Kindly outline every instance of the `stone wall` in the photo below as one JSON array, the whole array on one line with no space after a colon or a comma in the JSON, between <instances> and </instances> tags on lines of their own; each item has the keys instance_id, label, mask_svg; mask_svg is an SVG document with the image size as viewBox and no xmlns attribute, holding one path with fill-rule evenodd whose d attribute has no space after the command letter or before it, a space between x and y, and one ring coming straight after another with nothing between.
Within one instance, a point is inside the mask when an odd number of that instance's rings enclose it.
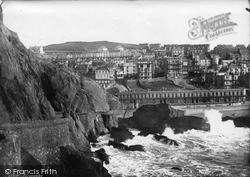
<instances>
[{"instance_id":1,"label":"stone wall","mask_svg":"<svg viewBox=\"0 0 250 177\"><path fill-rule=\"evenodd\" d=\"M0 165L12 166L13 165L21 165L21 145L19 137L17 134L17 133L10 131L1 131L0 129Z\"/></svg>"},{"instance_id":2,"label":"stone wall","mask_svg":"<svg viewBox=\"0 0 250 177\"><path fill-rule=\"evenodd\" d=\"M19 135L22 149L26 151L30 155L34 157L41 165L45 165L58 164L60 159L59 160L59 155L60 151L59 147L63 146L70 145L70 135L68 123L68 119L67 118L61 119L49 121L39 121L26 123L16 124L7 124L0 126L0 129L7 131L11 131L15 132ZM22 156L22 160L26 160L24 159L27 158ZM5 150L1 149L0 152ZM21 165L26 165L25 163Z\"/></svg>"}]
</instances>

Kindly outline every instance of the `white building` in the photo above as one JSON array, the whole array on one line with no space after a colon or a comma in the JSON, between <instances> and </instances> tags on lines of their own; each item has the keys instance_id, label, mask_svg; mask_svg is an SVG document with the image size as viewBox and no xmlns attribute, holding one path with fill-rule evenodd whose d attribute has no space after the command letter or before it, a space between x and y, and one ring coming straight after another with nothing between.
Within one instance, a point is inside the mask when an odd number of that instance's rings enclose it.
<instances>
[{"instance_id":1,"label":"white building","mask_svg":"<svg viewBox=\"0 0 250 177\"><path fill-rule=\"evenodd\" d=\"M114 81L114 70L109 68L105 66L101 67L96 68L95 73L95 79L97 83L98 83L105 88L113 81Z\"/></svg>"},{"instance_id":2,"label":"white building","mask_svg":"<svg viewBox=\"0 0 250 177\"><path fill-rule=\"evenodd\" d=\"M124 75L132 75L137 74L137 64L132 62L128 63L124 63L124 69L123 72L124 70Z\"/></svg>"}]
</instances>

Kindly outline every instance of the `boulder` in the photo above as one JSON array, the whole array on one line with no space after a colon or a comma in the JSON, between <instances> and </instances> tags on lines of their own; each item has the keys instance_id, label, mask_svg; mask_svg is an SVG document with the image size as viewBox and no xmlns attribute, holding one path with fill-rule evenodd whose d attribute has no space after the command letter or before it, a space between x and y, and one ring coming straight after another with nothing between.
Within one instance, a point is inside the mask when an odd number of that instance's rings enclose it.
<instances>
[{"instance_id":1,"label":"boulder","mask_svg":"<svg viewBox=\"0 0 250 177\"><path fill-rule=\"evenodd\" d=\"M103 118L104 125L110 132L111 130L111 128L114 127L118 127L118 119L116 115L114 114L109 115L111 114L101 114L102 119Z\"/></svg>"},{"instance_id":2,"label":"boulder","mask_svg":"<svg viewBox=\"0 0 250 177\"><path fill-rule=\"evenodd\" d=\"M198 130L209 131L210 129L210 124L204 119L199 117L193 116L184 116L182 117L178 117L172 118L168 120L168 124L173 130L174 128L174 133L182 133L188 130L194 129Z\"/></svg>"},{"instance_id":3,"label":"boulder","mask_svg":"<svg viewBox=\"0 0 250 177\"><path fill-rule=\"evenodd\" d=\"M222 121L233 120L235 126L238 127L246 127L250 128L250 117L237 117L237 118L226 116L227 117L223 117L222 120Z\"/></svg>"},{"instance_id":4,"label":"boulder","mask_svg":"<svg viewBox=\"0 0 250 177\"><path fill-rule=\"evenodd\" d=\"M129 146L119 142L115 141L109 141L108 144L109 146L113 146L115 148L128 151L140 151L145 152L145 150L143 146L141 145L131 145Z\"/></svg>"},{"instance_id":5,"label":"boulder","mask_svg":"<svg viewBox=\"0 0 250 177\"><path fill-rule=\"evenodd\" d=\"M169 119L173 117L183 116L183 112L172 108L170 105L166 104L158 104L156 105L147 105L143 106L138 109L133 113L133 117L129 120L135 122L135 128L141 131L145 131L152 134L159 133L163 133L166 127L166 125Z\"/></svg>"},{"instance_id":6,"label":"boulder","mask_svg":"<svg viewBox=\"0 0 250 177\"><path fill-rule=\"evenodd\" d=\"M96 143L98 143L97 136L93 133L95 132L91 131L90 132L88 136L88 141L95 144Z\"/></svg>"},{"instance_id":7,"label":"boulder","mask_svg":"<svg viewBox=\"0 0 250 177\"><path fill-rule=\"evenodd\" d=\"M109 155L107 155L105 149L102 148L100 149L96 151L95 150L95 154L96 152L99 158L102 162L103 163L104 161L106 165L109 164Z\"/></svg>"},{"instance_id":8,"label":"boulder","mask_svg":"<svg viewBox=\"0 0 250 177\"><path fill-rule=\"evenodd\" d=\"M128 127L122 126L121 126L117 128L116 127L112 127L111 132L110 131L111 138L114 138L114 140L119 142L123 142L129 139L131 139L135 136L126 128Z\"/></svg>"},{"instance_id":9,"label":"boulder","mask_svg":"<svg viewBox=\"0 0 250 177\"><path fill-rule=\"evenodd\" d=\"M117 141L108 141L108 145L110 146L114 146L112 147L122 150L128 150L128 146L123 144L124 143L121 143Z\"/></svg>"},{"instance_id":10,"label":"boulder","mask_svg":"<svg viewBox=\"0 0 250 177\"><path fill-rule=\"evenodd\" d=\"M179 143L175 140L174 140L162 135L159 135L155 134L154 137L154 139L164 144L172 145L177 146L179 146Z\"/></svg>"},{"instance_id":11,"label":"boulder","mask_svg":"<svg viewBox=\"0 0 250 177\"><path fill-rule=\"evenodd\" d=\"M166 104L160 104L156 105L149 105L143 106L138 109L133 113L133 117L125 119L119 119L119 125L127 125L128 127L135 128L141 131L139 135L146 136L149 134L158 134L156 133L162 134L167 126L173 129L174 129L174 133L182 133L185 131L193 129L200 130L208 131L210 130L210 126L205 119L199 117L191 116L183 116L184 112L182 111L177 110L171 107L170 105Z\"/></svg>"},{"instance_id":12,"label":"boulder","mask_svg":"<svg viewBox=\"0 0 250 177\"><path fill-rule=\"evenodd\" d=\"M142 132L138 133L138 136L144 136L145 137L149 135L151 133L146 131L140 131Z\"/></svg>"},{"instance_id":13,"label":"boulder","mask_svg":"<svg viewBox=\"0 0 250 177\"><path fill-rule=\"evenodd\" d=\"M175 170L182 171L182 168L180 167L173 167L170 169Z\"/></svg>"},{"instance_id":14,"label":"boulder","mask_svg":"<svg viewBox=\"0 0 250 177\"><path fill-rule=\"evenodd\" d=\"M140 151L144 152L145 150L143 146L141 145L130 145L128 149L130 151Z\"/></svg>"},{"instance_id":15,"label":"boulder","mask_svg":"<svg viewBox=\"0 0 250 177\"><path fill-rule=\"evenodd\" d=\"M102 164L103 158L102 160L95 157L94 158L92 154L87 154L77 150L69 146L65 146L67 147L62 147L60 148L61 152L61 163L62 171L61 171L64 176L86 177L111 177L111 176L103 166Z\"/></svg>"}]
</instances>

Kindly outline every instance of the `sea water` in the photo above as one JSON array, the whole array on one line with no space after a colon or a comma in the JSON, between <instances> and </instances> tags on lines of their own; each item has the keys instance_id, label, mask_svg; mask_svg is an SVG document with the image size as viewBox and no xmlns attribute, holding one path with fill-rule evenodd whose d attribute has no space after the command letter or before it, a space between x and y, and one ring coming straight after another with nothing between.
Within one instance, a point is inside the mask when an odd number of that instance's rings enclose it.
<instances>
[{"instance_id":1,"label":"sea water","mask_svg":"<svg viewBox=\"0 0 250 177\"><path fill-rule=\"evenodd\" d=\"M135 130L131 130L135 136L132 140L128 140L124 143L128 145L140 144L145 147L146 152L133 151L135 152L119 150L107 145L108 141L110 138L108 134L99 138L99 143L96 148L104 148L110 156L110 164L106 165L105 166L113 177L147 177L184 176L190 177L197 176L233 176L237 177L242 176L250 176L249 156L250 130L249 128L236 128L231 120L224 122L221 121L222 114L215 110L211 110L204 112L204 116L211 125L211 131L207 132L195 130L190 130L182 134L174 134L172 129L166 127L166 128L163 134L164 135L179 142L181 144L177 147L172 145L163 144L154 140L153 135L149 135L145 137L138 136L139 131Z\"/></svg>"}]
</instances>

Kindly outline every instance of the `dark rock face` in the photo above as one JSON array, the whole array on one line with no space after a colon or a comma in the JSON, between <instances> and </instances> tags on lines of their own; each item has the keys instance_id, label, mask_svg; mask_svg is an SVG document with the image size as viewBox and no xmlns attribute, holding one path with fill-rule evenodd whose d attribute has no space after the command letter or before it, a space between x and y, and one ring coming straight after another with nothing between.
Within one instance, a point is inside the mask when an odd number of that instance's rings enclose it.
<instances>
[{"instance_id":1,"label":"dark rock face","mask_svg":"<svg viewBox=\"0 0 250 177\"><path fill-rule=\"evenodd\" d=\"M62 170L61 172L63 176L82 177L111 177L111 176L103 166L102 164L102 160L89 154L84 153L74 149L69 146L65 146L67 147L61 147L61 156Z\"/></svg>"},{"instance_id":2,"label":"dark rock face","mask_svg":"<svg viewBox=\"0 0 250 177\"><path fill-rule=\"evenodd\" d=\"M183 116L185 117L181 117L173 118L168 121L168 125L173 129L174 129L174 133L182 133L188 130L194 129L198 130L209 131L210 129L210 124L206 122L206 120L202 118L193 116Z\"/></svg>"},{"instance_id":3,"label":"dark rock face","mask_svg":"<svg viewBox=\"0 0 250 177\"><path fill-rule=\"evenodd\" d=\"M235 126L238 127L246 127L250 128L250 117L239 117L235 118L229 117L224 117L223 116L222 121L233 120Z\"/></svg>"},{"instance_id":4,"label":"dark rock face","mask_svg":"<svg viewBox=\"0 0 250 177\"><path fill-rule=\"evenodd\" d=\"M180 167L173 167L170 169L175 170L182 171L182 168Z\"/></svg>"},{"instance_id":5,"label":"dark rock face","mask_svg":"<svg viewBox=\"0 0 250 177\"><path fill-rule=\"evenodd\" d=\"M148 105L140 107L140 108L133 113L133 117L129 119L131 120L129 121L134 121L136 127L133 127L141 131L145 131L152 134L158 133L162 134L166 127L166 125L167 123L170 118L179 116L183 115L183 112L176 110L170 107L170 105L166 104L160 104L156 105ZM134 124L129 123L132 125Z\"/></svg>"},{"instance_id":6,"label":"dark rock face","mask_svg":"<svg viewBox=\"0 0 250 177\"><path fill-rule=\"evenodd\" d=\"M107 155L105 149L102 148L94 152L98 155L98 156L102 162L102 163L105 162L105 164L109 164L109 155Z\"/></svg>"},{"instance_id":7,"label":"dark rock face","mask_svg":"<svg viewBox=\"0 0 250 177\"><path fill-rule=\"evenodd\" d=\"M1 4L0 6L0 21L3 21L3 16Z\"/></svg>"},{"instance_id":8,"label":"dark rock face","mask_svg":"<svg viewBox=\"0 0 250 177\"><path fill-rule=\"evenodd\" d=\"M123 150L128 150L128 146L123 144L124 143L121 143L117 141L109 141L108 144L109 146L113 146L115 148Z\"/></svg>"},{"instance_id":9,"label":"dark rock face","mask_svg":"<svg viewBox=\"0 0 250 177\"><path fill-rule=\"evenodd\" d=\"M140 131L142 132L138 133L138 136L144 136L145 137L149 135L151 133L146 131Z\"/></svg>"},{"instance_id":10,"label":"dark rock face","mask_svg":"<svg viewBox=\"0 0 250 177\"><path fill-rule=\"evenodd\" d=\"M69 68L53 64L27 50L20 41L17 34L6 28L3 23L2 9L0 7L0 127L5 124L22 123L29 124L30 121L35 122L39 120L48 121L67 117L69 120L68 126L70 134L70 140L69 144L76 149L88 153L90 152L90 145L88 139L90 133L92 137L107 133L113 126L117 126L117 120L116 116L112 115L120 106L118 99L109 94L99 85L89 78L81 77ZM28 141L22 143L23 152L27 151L26 155L30 153L28 148L23 148L29 146ZM54 146L55 141L51 141L50 146ZM102 114L108 115L102 118ZM37 150L34 146L33 150Z\"/></svg>"},{"instance_id":11,"label":"dark rock face","mask_svg":"<svg viewBox=\"0 0 250 177\"><path fill-rule=\"evenodd\" d=\"M54 65L40 58L29 51L24 46L19 40L17 34L7 29L0 20L0 125L6 123L19 123L28 121L45 120L52 120L58 118L54 112L64 112L64 117L67 116L72 118L70 125L70 131L77 137L75 142L77 148L84 150L87 146L85 142L91 130L96 136L103 133L108 133L112 126L117 126L117 118L109 114L120 106L118 99L110 95L99 85L89 78L81 77L70 69L66 67ZM107 116L104 118L100 117L104 112ZM87 151L91 148L87 148Z\"/></svg>"},{"instance_id":12,"label":"dark rock face","mask_svg":"<svg viewBox=\"0 0 250 177\"><path fill-rule=\"evenodd\" d=\"M115 141L109 141L108 144L109 146L113 146L113 147L121 150L132 151L140 151L144 152L145 150L143 146L141 145L134 145L128 146L122 143Z\"/></svg>"},{"instance_id":13,"label":"dark rock face","mask_svg":"<svg viewBox=\"0 0 250 177\"><path fill-rule=\"evenodd\" d=\"M179 146L179 143L175 140L174 140L162 135L158 135L156 134L154 135L154 139L162 143L170 145Z\"/></svg>"},{"instance_id":14,"label":"dark rock face","mask_svg":"<svg viewBox=\"0 0 250 177\"><path fill-rule=\"evenodd\" d=\"M177 110L176 110L169 105L167 104L159 104L157 105L148 105L140 107L139 109L134 112L133 117L125 119L119 119L119 125L126 125L129 127L135 128L141 131L142 132L138 135L146 136L149 134L158 134L156 133L162 134L167 126L173 128L175 133L182 133L185 131L193 129L208 131L210 130L210 126L209 123L207 123L205 119L199 117L191 116L183 116L184 112Z\"/></svg>"},{"instance_id":15,"label":"dark rock face","mask_svg":"<svg viewBox=\"0 0 250 177\"><path fill-rule=\"evenodd\" d=\"M141 145L131 145L130 147L129 145L129 150L132 151L143 151L144 153L145 150L143 146Z\"/></svg>"},{"instance_id":16,"label":"dark rock face","mask_svg":"<svg viewBox=\"0 0 250 177\"><path fill-rule=\"evenodd\" d=\"M131 139L135 136L126 128L128 127L122 126L121 126L117 128L116 127L112 127L111 132L110 131L111 138L114 138L114 140L119 142L123 142L129 139Z\"/></svg>"}]
</instances>

